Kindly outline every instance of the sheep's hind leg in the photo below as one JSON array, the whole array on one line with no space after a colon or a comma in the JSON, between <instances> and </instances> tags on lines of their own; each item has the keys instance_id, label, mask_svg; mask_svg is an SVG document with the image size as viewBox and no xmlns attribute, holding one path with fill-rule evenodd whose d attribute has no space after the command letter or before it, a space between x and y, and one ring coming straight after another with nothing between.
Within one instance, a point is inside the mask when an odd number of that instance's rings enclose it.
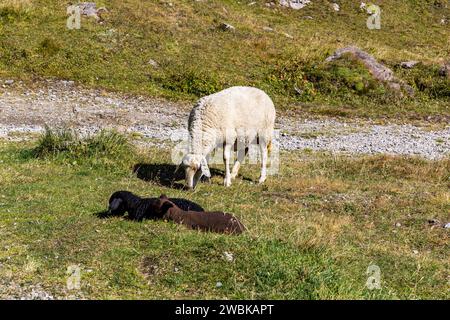
<instances>
[{"instance_id":1,"label":"sheep's hind leg","mask_svg":"<svg viewBox=\"0 0 450 320\"><path fill-rule=\"evenodd\" d=\"M267 163L268 153L267 145L265 141L260 141L263 139L260 139L259 143L261 155L261 174L259 180L259 184L261 184L265 182L266 178L266 167Z\"/></svg>"},{"instance_id":2,"label":"sheep's hind leg","mask_svg":"<svg viewBox=\"0 0 450 320\"><path fill-rule=\"evenodd\" d=\"M235 162L231 172L231 178L234 179L237 177L240 167L240 166L243 161L245 157L248 152L248 148L243 149L245 150L239 149L238 148L237 155L237 159Z\"/></svg>"},{"instance_id":3,"label":"sheep's hind leg","mask_svg":"<svg viewBox=\"0 0 450 320\"><path fill-rule=\"evenodd\" d=\"M225 171L224 186L228 187L231 186L231 176L229 167L231 155L231 149L232 145L227 144L225 145L224 146L223 153L223 157L225 164Z\"/></svg>"}]
</instances>

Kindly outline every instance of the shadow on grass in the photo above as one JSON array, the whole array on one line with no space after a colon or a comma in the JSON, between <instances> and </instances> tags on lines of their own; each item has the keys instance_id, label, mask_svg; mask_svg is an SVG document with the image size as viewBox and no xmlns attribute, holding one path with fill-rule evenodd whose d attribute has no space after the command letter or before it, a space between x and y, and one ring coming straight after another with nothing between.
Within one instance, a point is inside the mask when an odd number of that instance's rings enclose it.
<instances>
[{"instance_id":1,"label":"shadow on grass","mask_svg":"<svg viewBox=\"0 0 450 320\"><path fill-rule=\"evenodd\" d=\"M179 170L176 173L176 166L172 164L151 164L139 163L134 166L133 171L140 180L146 181L150 181L155 182L163 186L172 188L177 189L183 189L184 185L175 181L184 179L184 174L183 170Z\"/></svg>"},{"instance_id":2,"label":"shadow on grass","mask_svg":"<svg viewBox=\"0 0 450 320\"><path fill-rule=\"evenodd\" d=\"M115 217L120 217L124 215L120 214L114 214L109 212L109 210L104 210L94 213L93 215L101 219L103 219Z\"/></svg>"},{"instance_id":3,"label":"shadow on grass","mask_svg":"<svg viewBox=\"0 0 450 320\"><path fill-rule=\"evenodd\" d=\"M146 181L150 181L155 182L163 186L172 188L177 189L184 189L186 185L175 181L184 180L184 170L180 169L175 173L177 165L169 164L153 164L139 163L134 166L133 171L139 179ZM210 168L211 176L219 176L223 178L225 175L223 170L218 169L214 168ZM240 176L241 179L247 181L253 181L252 179L242 176ZM207 182L210 180L203 176L202 178L202 182Z\"/></svg>"}]
</instances>

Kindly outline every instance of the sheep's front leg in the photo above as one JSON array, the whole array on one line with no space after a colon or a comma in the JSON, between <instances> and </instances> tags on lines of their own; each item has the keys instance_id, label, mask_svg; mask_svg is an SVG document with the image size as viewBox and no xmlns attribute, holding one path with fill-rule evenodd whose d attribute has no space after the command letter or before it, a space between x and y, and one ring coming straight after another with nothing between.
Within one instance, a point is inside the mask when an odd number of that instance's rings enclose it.
<instances>
[{"instance_id":1,"label":"sheep's front leg","mask_svg":"<svg viewBox=\"0 0 450 320\"><path fill-rule=\"evenodd\" d=\"M261 141L259 145L260 145L261 159L261 174L259 180L259 184L263 184L266 179L266 169L268 154L267 143L266 145L265 141Z\"/></svg>"},{"instance_id":2,"label":"sheep's front leg","mask_svg":"<svg viewBox=\"0 0 450 320\"><path fill-rule=\"evenodd\" d=\"M232 145L228 144L225 144L224 146L224 150L223 157L225 165L225 171L224 186L228 187L231 186L231 176L229 167L231 155L231 149Z\"/></svg>"}]
</instances>

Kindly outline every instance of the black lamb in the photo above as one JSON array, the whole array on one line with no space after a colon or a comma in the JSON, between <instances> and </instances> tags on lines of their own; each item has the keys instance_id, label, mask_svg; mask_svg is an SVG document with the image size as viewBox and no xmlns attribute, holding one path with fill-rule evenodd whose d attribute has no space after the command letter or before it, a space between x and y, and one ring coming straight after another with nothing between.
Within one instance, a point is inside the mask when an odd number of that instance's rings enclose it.
<instances>
[{"instance_id":1,"label":"black lamb","mask_svg":"<svg viewBox=\"0 0 450 320\"><path fill-rule=\"evenodd\" d=\"M108 213L109 215L122 216L126 212L128 212L128 218L132 220L140 221L145 218L154 219L161 219L163 216L157 216L157 213L152 208L159 202L159 198L142 198L128 191L117 191L112 194L109 200L109 208ZM202 207L195 203L186 199L178 198L171 198L170 201L177 205L180 209L187 211L205 211Z\"/></svg>"}]
</instances>

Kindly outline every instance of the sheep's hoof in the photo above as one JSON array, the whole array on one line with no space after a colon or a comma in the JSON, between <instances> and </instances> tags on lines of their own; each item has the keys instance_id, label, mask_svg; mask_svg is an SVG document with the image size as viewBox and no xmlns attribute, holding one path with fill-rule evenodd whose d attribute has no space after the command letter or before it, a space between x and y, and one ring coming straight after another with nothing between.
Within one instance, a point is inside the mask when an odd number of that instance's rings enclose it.
<instances>
[{"instance_id":1,"label":"sheep's hoof","mask_svg":"<svg viewBox=\"0 0 450 320\"><path fill-rule=\"evenodd\" d=\"M231 179L235 179L237 177L239 170L240 166L239 165L235 165L232 170L231 173Z\"/></svg>"},{"instance_id":2,"label":"sheep's hoof","mask_svg":"<svg viewBox=\"0 0 450 320\"><path fill-rule=\"evenodd\" d=\"M231 179L225 179L224 182L224 186L226 187L230 187L231 185Z\"/></svg>"},{"instance_id":3,"label":"sheep's hoof","mask_svg":"<svg viewBox=\"0 0 450 320\"><path fill-rule=\"evenodd\" d=\"M265 182L266 178L267 177L260 177L258 183L259 184L263 184Z\"/></svg>"}]
</instances>

